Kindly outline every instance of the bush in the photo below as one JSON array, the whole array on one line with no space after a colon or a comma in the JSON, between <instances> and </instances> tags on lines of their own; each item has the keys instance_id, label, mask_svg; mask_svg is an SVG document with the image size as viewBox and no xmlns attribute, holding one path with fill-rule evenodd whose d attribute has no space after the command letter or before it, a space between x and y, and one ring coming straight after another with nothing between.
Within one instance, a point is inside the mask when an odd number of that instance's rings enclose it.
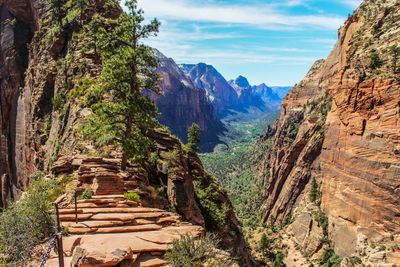
<instances>
[{"instance_id":1,"label":"bush","mask_svg":"<svg viewBox=\"0 0 400 267\"><path fill-rule=\"evenodd\" d=\"M126 192L128 193L124 193L124 198L131 201L139 202L140 198L140 197L137 193L131 192Z\"/></svg>"},{"instance_id":2,"label":"bush","mask_svg":"<svg viewBox=\"0 0 400 267\"><path fill-rule=\"evenodd\" d=\"M33 182L27 190L27 195L17 203L13 203L8 209L4 210L0 220L0 254L4 257L1 262L6 266L23 266L29 261L31 253L36 246L53 232L53 219L49 212L51 205L48 199L48 194L49 190L53 189L56 184L52 179L47 180L41 179Z\"/></svg>"},{"instance_id":3,"label":"bush","mask_svg":"<svg viewBox=\"0 0 400 267\"><path fill-rule=\"evenodd\" d=\"M279 251L276 255L274 260L272 264L273 267L281 267L285 266L284 261L283 263L284 255L280 252Z\"/></svg>"},{"instance_id":4,"label":"bush","mask_svg":"<svg viewBox=\"0 0 400 267\"><path fill-rule=\"evenodd\" d=\"M334 251L330 246L329 248L325 249L322 258L320 262L320 265L324 267L340 267L340 264L342 260Z\"/></svg>"},{"instance_id":5,"label":"bush","mask_svg":"<svg viewBox=\"0 0 400 267\"><path fill-rule=\"evenodd\" d=\"M79 200L84 199L90 199L92 198L92 194L89 190L85 189L83 193L78 197Z\"/></svg>"},{"instance_id":6,"label":"bush","mask_svg":"<svg viewBox=\"0 0 400 267\"><path fill-rule=\"evenodd\" d=\"M380 58L378 53L377 52L373 52L372 54L371 52L370 59L370 65L373 69L381 67L383 63Z\"/></svg>"},{"instance_id":7,"label":"bush","mask_svg":"<svg viewBox=\"0 0 400 267\"><path fill-rule=\"evenodd\" d=\"M189 232L185 234L180 236L180 239L173 241L171 250L165 253L165 259L171 267L197 267L204 266L204 263L208 263L208 266L231 266L232 260L228 257L221 255L217 249L219 241L215 235L207 233L206 235L201 237L197 239L193 237Z\"/></svg>"}]
</instances>

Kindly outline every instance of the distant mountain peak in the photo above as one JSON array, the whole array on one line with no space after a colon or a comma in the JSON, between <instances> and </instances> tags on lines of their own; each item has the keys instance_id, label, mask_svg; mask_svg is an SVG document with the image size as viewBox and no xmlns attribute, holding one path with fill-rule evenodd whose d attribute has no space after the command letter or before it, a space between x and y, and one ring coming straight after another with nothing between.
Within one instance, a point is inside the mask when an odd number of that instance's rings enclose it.
<instances>
[{"instance_id":1,"label":"distant mountain peak","mask_svg":"<svg viewBox=\"0 0 400 267\"><path fill-rule=\"evenodd\" d=\"M239 75L235 80L234 82L237 86L245 88L245 87L249 87L250 85L247 79L248 78L246 78L243 76Z\"/></svg>"}]
</instances>

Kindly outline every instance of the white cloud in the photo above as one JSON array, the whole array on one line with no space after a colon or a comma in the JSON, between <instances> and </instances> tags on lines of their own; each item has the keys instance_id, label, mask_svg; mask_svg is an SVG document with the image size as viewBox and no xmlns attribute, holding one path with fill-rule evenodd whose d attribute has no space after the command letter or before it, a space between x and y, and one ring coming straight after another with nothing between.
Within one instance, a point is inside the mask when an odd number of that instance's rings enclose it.
<instances>
[{"instance_id":1,"label":"white cloud","mask_svg":"<svg viewBox=\"0 0 400 267\"><path fill-rule=\"evenodd\" d=\"M270 27L275 29L279 26L295 28L302 27L310 27L322 29L337 29L345 20L343 17L333 16L305 15L307 16L289 15L282 14L282 10L278 11L271 5L258 6L244 5L218 5L211 3L201 5L185 0L139 0L137 4L145 11L146 17L156 17L160 19L167 19L183 21L224 23L241 24L246 24L266 28ZM286 4L296 5L301 3L301 1L295 0L291 0Z\"/></svg>"}]
</instances>

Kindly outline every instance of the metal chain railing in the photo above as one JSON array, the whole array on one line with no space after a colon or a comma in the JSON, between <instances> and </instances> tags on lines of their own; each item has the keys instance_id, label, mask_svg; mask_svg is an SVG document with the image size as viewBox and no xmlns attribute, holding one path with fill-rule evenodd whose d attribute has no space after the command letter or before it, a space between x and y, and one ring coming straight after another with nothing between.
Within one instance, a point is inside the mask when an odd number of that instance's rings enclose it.
<instances>
[{"instance_id":1,"label":"metal chain railing","mask_svg":"<svg viewBox=\"0 0 400 267\"><path fill-rule=\"evenodd\" d=\"M60 267L64 267L64 260L63 253L62 238L61 229L59 219L59 214L58 210L60 209L64 209L71 205L74 200L75 204L75 223L79 222L78 221L77 214L77 189L75 188L71 197L70 201L66 204L62 206L59 207L57 202L54 203L54 215L55 229L55 233L52 239L46 252L43 257L41 262L40 267L44 267L44 266L50 255L51 251L51 249L55 247L57 243L57 245L59 264Z\"/></svg>"},{"instance_id":2,"label":"metal chain railing","mask_svg":"<svg viewBox=\"0 0 400 267\"><path fill-rule=\"evenodd\" d=\"M73 193L70 200L67 204L64 205L59 207L59 209L63 209L69 206L74 201L76 197L77 189L74 189Z\"/></svg>"},{"instance_id":3,"label":"metal chain railing","mask_svg":"<svg viewBox=\"0 0 400 267\"><path fill-rule=\"evenodd\" d=\"M40 267L44 267L45 264L50 255L51 251L51 250L55 245L57 241L58 238L57 235L54 235L45 254L44 255L42 261L40 265Z\"/></svg>"}]
</instances>

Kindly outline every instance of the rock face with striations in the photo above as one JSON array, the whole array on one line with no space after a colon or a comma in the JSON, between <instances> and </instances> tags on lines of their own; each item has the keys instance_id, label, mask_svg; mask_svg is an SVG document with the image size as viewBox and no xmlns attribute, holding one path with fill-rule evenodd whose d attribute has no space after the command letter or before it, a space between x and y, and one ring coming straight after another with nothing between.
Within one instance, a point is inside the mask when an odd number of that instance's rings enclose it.
<instances>
[{"instance_id":1,"label":"rock face with striations","mask_svg":"<svg viewBox=\"0 0 400 267\"><path fill-rule=\"evenodd\" d=\"M159 121L170 128L171 132L179 137L183 142L187 142L187 129L193 122L198 124L202 130L201 133L201 142L199 145L202 151L206 152L210 152L219 141L218 135L225 130L224 126L217 116L214 107L208 99L206 95L206 91L201 87L196 87L189 78L187 78L181 70L171 58L168 58L155 49L155 53L159 61L159 65L157 72L164 80L159 84L165 96L151 95L152 99L156 102L158 108L161 113Z\"/></svg>"},{"instance_id":2,"label":"rock face with striations","mask_svg":"<svg viewBox=\"0 0 400 267\"><path fill-rule=\"evenodd\" d=\"M288 215L292 215L296 218L304 218L302 211L306 210L310 182L314 177L321 185L321 207L329 221L329 237L336 252L341 256L351 255L356 252L364 264L399 263L399 251L387 249L383 258L368 257L368 253L374 253L365 242L382 244L388 247L400 242L400 196L399 192L400 182L399 176L400 160L399 145L400 133L399 116L400 81L395 45L400 43L400 4L396 1L368 1L363 2L359 8L348 19L338 33L339 39L326 61L317 61L308 74L284 99L280 118L266 136L262 137L258 142L272 138L272 145L264 156L263 164L259 166L261 174L270 171L270 175L265 175L263 181L268 187L269 195L265 205L264 220L274 217L280 222Z\"/></svg>"},{"instance_id":3,"label":"rock face with striations","mask_svg":"<svg viewBox=\"0 0 400 267\"><path fill-rule=\"evenodd\" d=\"M205 63L201 63L194 65L184 64L179 65L183 72L193 81L194 85L205 90L209 99L213 104L216 110L217 114L221 117L226 109L235 108L239 103L238 96L236 92L228 83L225 79L213 66L204 64Z\"/></svg>"}]
</instances>

